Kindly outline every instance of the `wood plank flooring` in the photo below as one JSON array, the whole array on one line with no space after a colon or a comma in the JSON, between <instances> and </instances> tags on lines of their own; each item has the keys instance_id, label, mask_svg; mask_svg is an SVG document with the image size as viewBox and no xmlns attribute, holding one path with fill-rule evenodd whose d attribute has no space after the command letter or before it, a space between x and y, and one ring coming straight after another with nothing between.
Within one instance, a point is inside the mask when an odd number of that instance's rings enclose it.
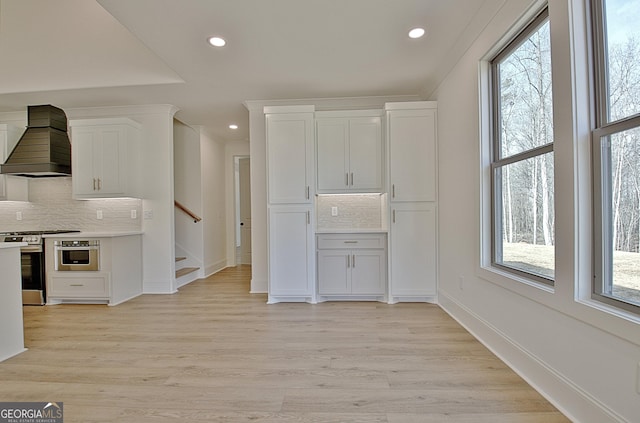
<instances>
[{"instance_id":1,"label":"wood plank flooring","mask_svg":"<svg viewBox=\"0 0 640 423\"><path fill-rule=\"evenodd\" d=\"M266 304L266 295L249 295L250 267L239 266L187 285L174 295L145 295L115 307L96 305L63 305L25 308L25 335L28 351L0 364L0 401L64 401L65 422L164 423L186 422L335 423L339 422L416 423L444 422L485 423L552 423L569 421L438 307L425 304L387 304L355 302L335 302L319 304Z\"/></svg>"}]
</instances>

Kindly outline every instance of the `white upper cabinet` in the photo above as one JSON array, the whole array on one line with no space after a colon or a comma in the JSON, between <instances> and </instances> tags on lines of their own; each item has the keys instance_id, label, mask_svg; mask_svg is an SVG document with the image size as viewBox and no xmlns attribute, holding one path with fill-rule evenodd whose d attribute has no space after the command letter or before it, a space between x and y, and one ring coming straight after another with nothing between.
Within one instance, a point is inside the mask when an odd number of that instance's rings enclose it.
<instances>
[{"instance_id":1,"label":"white upper cabinet","mask_svg":"<svg viewBox=\"0 0 640 423\"><path fill-rule=\"evenodd\" d=\"M267 146L268 202L272 204L312 204L314 175L313 156L314 135L313 128L313 112L291 113L272 113L273 110L282 110L275 108L265 108L266 120Z\"/></svg>"},{"instance_id":2,"label":"white upper cabinet","mask_svg":"<svg viewBox=\"0 0 640 423\"><path fill-rule=\"evenodd\" d=\"M76 120L70 122L72 150L72 176L73 196L77 199L100 198L135 197L139 196L137 175L140 128L139 124L127 118L108 119Z\"/></svg>"},{"instance_id":3,"label":"white upper cabinet","mask_svg":"<svg viewBox=\"0 0 640 423\"><path fill-rule=\"evenodd\" d=\"M347 114L350 112L332 112L323 114L317 113L316 127L317 133L317 177L319 193L362 192L381 192L383 180L383 150L381 120L381 116L369 116L335 117L341 113Z\"/></svg>"},{"instance_id":4,"label":"white upper cabinet","mask_svg":"<svg viewBox=\"0 0 640 423\"><path fill-rule=\"evenodd\" d=\"M0 175L0 201L28 201L28 178L8 175ZM13 148L18 140L22 132L20 129L12 125L0 124L0 163L4 163Z\"/></svg>"},{"instance_id":5,"label":"white upper cabinet","mask_svg":"<svg viewBox=\"0 0 640 423\"><path fill-rule=\"evenodd\" d=\"M432 102L411 102L407 103L387 103L387 128L389 149L390 197L391 202L418 201L436 201L437 197L436 188L437 161L436 150L436 110L435 103L431 106Z\"/></svg>"}]
</instances>

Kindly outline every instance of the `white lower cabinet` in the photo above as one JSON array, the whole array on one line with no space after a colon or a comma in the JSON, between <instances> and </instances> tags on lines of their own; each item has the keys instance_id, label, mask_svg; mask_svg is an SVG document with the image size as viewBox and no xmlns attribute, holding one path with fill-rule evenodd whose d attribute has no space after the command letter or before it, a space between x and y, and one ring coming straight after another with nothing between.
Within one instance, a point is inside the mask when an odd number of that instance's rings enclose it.
<instances>
[{"instance_id":1,"label":"white lower cabinet","mask_svg":"<svg viewBox=\"0 0 640 423\"><path fill-rule=\"evenodd\" d=\"M311 222L311 208L306 206L274 206L269 208L269 304L284 301L301 301L314 302L313 287L315 268L313 257L313 232Z\"/></svg>"},{"instance_id":2,"label":"white lower cabinet","mask_svg":"<svg viewBox=\"0 0 640 423\"><path fill-rule=\"evenodd\" d=\"M339 297L351 298L352 297L382 299L386 292L387 272L386 234L322 234L317 236L318 294L322 297L332 298Z\"/></svg>"},{"instance_id":3,"label":"white lower cabinet","mask_svg":"<svg viewBox=\"0 0 640 423\"><path fill-rule=\"evenodd\" d=\"M435 203L402 203L400 204L391 204L390 251L390 302L405 301L424 301L435 302L437 293L436 248L436 208Z\"/></svg>"},{"instance_id":4,"label":"white lower cabinet","mask_svg":"<svg viewBox=\"0 0 640 423\"><path fill-rule=\"evenodd\" d=\"M75 234L73 237L63 238L59 236L45 238L46 288L47 304L74 303L116 305L142 294L142 235L128 235L93 238L83 237ZM99 265L99 271L58 271L55 266L56 260L54 244L54 240L87 240L98 240L100 244Z\"/></svg>"},{"instance_id":5,"label":"white lower cabinet","mask_svg":"<svg viewBox=\"0 0 640 423\"><path fill-rule=\"evenodd\" d=\"M110 296L110 277L109 273L96 273L92 275L86 275L83 271L81 275L69 274L62 276L58 275L54 275L49 278L48 295L51 298L56 298L96 300L108 300Z\"/></svg>"}]
</instances>

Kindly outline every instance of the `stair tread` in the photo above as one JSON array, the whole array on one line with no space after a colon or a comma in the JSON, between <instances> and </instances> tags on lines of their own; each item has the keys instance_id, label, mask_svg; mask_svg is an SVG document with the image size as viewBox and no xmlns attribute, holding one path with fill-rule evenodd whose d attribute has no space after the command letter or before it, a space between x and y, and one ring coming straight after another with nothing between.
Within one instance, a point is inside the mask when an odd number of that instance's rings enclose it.
<instances>
[{"instance_id":1,"label":"stair tread","mask_svg":"<svg viewBox=\"0 0 640 423\"><path fill-rule=\"evenodd\" d=\"M178 262L184 260L186 260L187 257L175 257L175 261Z\"/></svg>"},{"instance_id":2,"label":"stair tread","mask_svg":"<svg viewBox=\"0 0 640 423\"><path fill-rule=\"evenodd\" d=\"M176 278L186 275L195 271L199 270L199 268L197 267L186 267L184 268L183 268L176 270L175 275L176 273Z\"/></svg>"}]
</instances>

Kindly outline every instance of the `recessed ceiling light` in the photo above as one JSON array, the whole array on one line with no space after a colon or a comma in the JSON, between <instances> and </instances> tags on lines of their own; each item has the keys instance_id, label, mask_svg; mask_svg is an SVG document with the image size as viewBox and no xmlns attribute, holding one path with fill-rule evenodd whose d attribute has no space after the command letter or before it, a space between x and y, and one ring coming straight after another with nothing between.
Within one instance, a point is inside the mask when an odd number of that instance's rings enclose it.
<instances>
[{"instance_id":1,"label":"recessed ceiling light","mask_svg":"<svg viewBox=\"0 0 640 423\"><path fill-rule=\"evenodd\" d=\"M425 34L425 30L422 28L418 28L411 29L408 34L410 38L416 39L421 37Z\"/></svg>"},{"instance_id":2,"label":"recessed ceiling light","mask_svg":"<svg viewBox=\"0 0 640 423\"><path fill-rule=\"evenodd\" d=\"M216 47L222 47L226 45L226 41L222 38L218 37L210 37L208 40L208 42L212 45Z\"/></svg>"},{"instance_id":3,"label":"recessed ceiling light","mask_svg":"<svg viewBox=\"0 0 640 423\"><path fill-rule=\"evenodd\" d=\"M234 130L237 129L238 129L238 125L234 124L230 124L229 127L229 128Z\"/></svg>"}]
</instances>

